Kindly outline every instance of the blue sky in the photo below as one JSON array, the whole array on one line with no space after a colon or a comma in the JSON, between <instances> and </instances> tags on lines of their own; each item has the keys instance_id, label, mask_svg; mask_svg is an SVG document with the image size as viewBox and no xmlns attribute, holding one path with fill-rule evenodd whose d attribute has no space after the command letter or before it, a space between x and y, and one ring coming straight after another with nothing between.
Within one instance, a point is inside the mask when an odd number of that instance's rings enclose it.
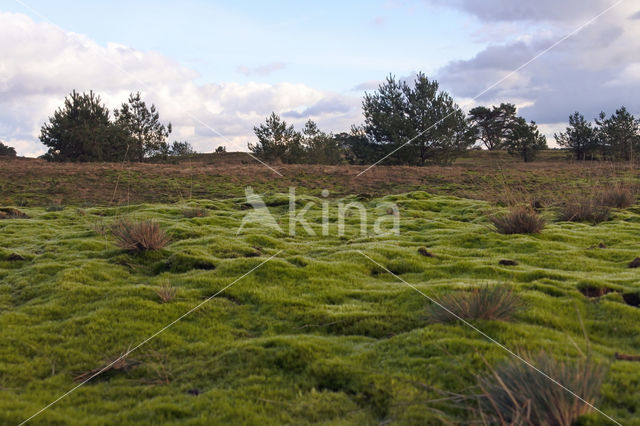
<instances>
[{"instance_id":1,"label":"blue sky","mask_svg":"<svg viewBox=\"0 0 640 426\"><path fill-rule=\"evenodd\" d=\"M505 76L569 32L612 5L616 0L483 0L362 0L314 2L202 1L88 1L0 0L0 139L25 155L41 155L45 148L37 141L41 125L71 90L96 90L111 109L125 100L129 92L142 91L144 99L157 105L162 118L174 124L174 139L190 141L198 150L209 151L222 144L233 150L244 150L253 137L252 128L274 110L299 127L307 118L315 119L324 131L345 131L362 120L360 106L363 87L371 90L390 73L405 78L420 70L439 81L464 108L507 102L515 103L525 118L537 121L548 138L565 126L569 114L578 109L591 119L602 110L609 113L624 104L634 113L640 113L640 4L627 0L477 100L473 96Z\"/></svg>"},{"instance_id":2,"label":"blue sky","mask_svg":"<svg viewBox=\"0 0 640 426\"><path fill-rule=\"evenodd\" d=\"M419 3L402 5L384 1L367 1L363 0L311 2L289 1L267 2L262 1L222 2L200 1L62 1L24 0L28 5L50 21L66 30L87 35L101 44L113 42L144 50L158 51L199 72L201 81L232 82L263 81L272 83L278 81L301 82L323 90L346 91L365 81L379 80L389 73L406 75L418 69L430 74L453 59L469 58L484 46L471 35L478 26L474 18L456 10ZM242 75L237 67L258 67L274 63L284 64L283 68L268 75ZM36 22L43 19L16 1L2 1L0 9L29 14Z\"/></svg>"}]
</instances>

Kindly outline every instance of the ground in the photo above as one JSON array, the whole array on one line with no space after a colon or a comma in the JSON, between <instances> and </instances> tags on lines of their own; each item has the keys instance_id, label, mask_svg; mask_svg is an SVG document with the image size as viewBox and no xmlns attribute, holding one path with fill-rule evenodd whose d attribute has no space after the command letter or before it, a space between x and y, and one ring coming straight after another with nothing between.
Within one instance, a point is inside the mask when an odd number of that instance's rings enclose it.
<instances>
[{"instance_id":1,"label":"ground","mask_svg":"<svg viewBox=\"0 0 640 426\"><path fill-rule=\"evenodd\" d=\"M511 321L472 321L475 326L517 353L546 351L571 364L587 354L608 369L596 407L623 424L640 424L636 413L640 406L640 363L616 359L614 354L638 354L640 346L639 274L627 264L640 255L640 205L614 211L612 219L599 224L556 222L553 208L542 209L549 225L539 235L503 235L496 232L488 218L513 194L545 194L539 198L551 201L558 188L578 188L610 178L612 165L567 164L558 158L529 166L510 162L490 170L472 159L447 168L383 167L360 181L352 173L365 167L279 166L286 178L276 178L260 166L244 164L138 165L55 165L32 160L5 161L0 172L0 207L15 206L29 217L0 219L0 424L18 424L75 386L74 380L142 342L198 304L205 304L128 355L129 369L106 371L34 418L32 424L195 424L228 422L236 424L322 423L331 424L439 424L472 420L464 404L438 402L443 391L472 396L478 377L511 355L462 323L435 324L427 314L431 301L460 290L483 285L511 285L526 304ZM108 226L121 218L156 220L172 238L163 250L133 254L118 248ZM357 215L348 216L345 235L337 235L337 197L364 203L370 213L367 230L380 218L395 219L383 202L399 206L400 234L361 236ZM244 187L249 184L262 195L284 232L251 224L235 235L247 211ZM307 216L317 235L309 236L300 226L289 236L286 190L292 180L303 195L297 206L314 203ZM330 189L330 235L320 234L324 187ZM178 291L173 301L163 304L155 291L168 283ZM609 424L605 417L593 411L583 418L583 424ZM185 209L205 209L207 217L185 217ZM634 171L618 167L615 174L629 177ZM514 267L498 264L504 258L518 262ZM422 246L435 256L421 255Z\"/></svg>"}]
</instances>

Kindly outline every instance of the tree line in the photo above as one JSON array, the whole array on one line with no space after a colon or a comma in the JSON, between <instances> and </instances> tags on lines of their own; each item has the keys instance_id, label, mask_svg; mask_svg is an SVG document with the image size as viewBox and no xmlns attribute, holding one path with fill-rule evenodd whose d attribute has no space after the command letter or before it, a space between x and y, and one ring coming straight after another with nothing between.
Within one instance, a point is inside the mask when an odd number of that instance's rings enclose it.
<instances>
[{"instance_id":1,"label":"tree line","mask_svg":"<svg viewBox=\"0 0 640 426\"><path fill-rule=\"evenodd\" d=\"M2 156L15 157L17 153L16 152L15 148L6 145L0 141L0 156Z\"/></svg>"},{"instance_id":2,"label":"tree line","mask_svg":"<svg viewBox=\"0 0 640 426\"><path fill-rule=\"evenodd\" d=\"M93 91L81 94L74 91L65 99L63 106L57 109L47 123L41 129L40 141L49 148L43 158L52 161L76 161L80 162L97 161L143 161L193 153L190 143L176 141L170 144L166 141L172 130L171 123L165 125L160 122L160 116L154 104L148 107L141 97L140 93L130 94L128 101L122 104L120 108L114 110L112 119L110 111Z\"/></svg>"},{"instance_id":3,"label":"tree line","mask_svg":"<svg viewBox=\"0 0 640 426\"><path fill-rule=\"evenodd\" d=\"M534 160L539 151L547 148L546 138L540 132L536 123L518 116L515 105L507 103L489 107L477 106L465 114L449 93L440 89L438 82L419 72L411 83L389 76L374 92L365 93L362 103L364 122L360 125L353 125L349 131L334 134L322 131L314 121L308 120L301 130L297 130L274 112L266 118L265 122L254 127L257 143L247 145L252 154L267 161L290 163L337 164L371 164L384 158L385 164L425 165L432 164L450 164L468 149L505 150L526 162ZM172 130L171 123L163 124L155 105L147 106L139 93L131 93L127 101L111 112L92 91L81 94L73 91L42 128L40 139L48 149L43 158L53 161L149 161L193 154L194 150L188 142L167 142ZM577 160L631 160L640 148L640 122L623 107L608 118L603 111L592 125L578 111L570 116L567 131L554 135L558 144L571 152ZM0 155L15 155L15 149L0 144Z\"/></svg>"},{"instance_id":4,"label":"tree line","mask_svg":"<svg viewBox=\"0 0 640 426\"><path fill-rule=\"evenodd\" d=\"M599 160L622 161L632 161L640 150L640 119L635 118L624 106L608 117L602 111L594 121L595 125L587 121L582 114L576 112L569 117L569 125L564 132L553 135L560 146L571 151L577 160Z\"/></svg>"},{"instance_id":5,"label":"tree line","mask_svg":"<svg viewBox=\"0 0 640 426\"><path fill-rule=\"evenodd\" d=\"M309 120L300 133L274 113L267 118L266 122L253 128L259 143L249 145L249 149L256 155L267 160L279 160L286 163L371 164L385 157L385 164L406 164L410 165L449 164L465 151L481 141L487 149L506 149L513 155L521 157L525 161L532 161L539 150L547 148L546 139L539 131L536 124L516 115L515 105L505 104L493 108L479 107L472 109L468 117L448 93L439 89L438 82L427 78L423 73L418 73L412 85L404 81L399 81L392 75L374 92L365 94L362 105L364 120L362 125L352 127L350 132L328 134L319 130L316 123Z\"/></svg>"}]
</instances>

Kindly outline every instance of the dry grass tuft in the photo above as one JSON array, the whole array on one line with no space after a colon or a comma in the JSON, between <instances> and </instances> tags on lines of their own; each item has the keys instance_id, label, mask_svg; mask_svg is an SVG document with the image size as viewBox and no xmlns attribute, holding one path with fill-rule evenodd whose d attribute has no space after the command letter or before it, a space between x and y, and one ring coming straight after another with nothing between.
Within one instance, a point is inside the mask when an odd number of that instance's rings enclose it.
<instances>
[{"instance_id":1,"label":"dry grass tuft","mask_svg":"<svg viewBox=\"0 0 640 426\"><path fill-rule=\"evenodd\" d=\"M499 233L506 234L535 234L539 233L544 229L545 221L538 213L530 208L524 207L512 207L509 212L501 215L490 216L490 220L494 225Z\"/></svg>"},{"instance_id":2,"label":"dry grass tuft","mask_svg":"<svg viewBox=\"0 0 640 426\"><path fill-rule=\"evenodd\" d=\"M158 250L164 248L170 240L169 236L165 232L158 224L150 220L135 222L126 219L122 219L114 224L111 229L114 236L116 237L118 245L125 250L134 251Z\"/></svg>"},{"instance_id":3,"label":"dry grass tuft","mask_svg":"<svg viewBox=\"0 0 640 426\"><path fill-rule=\"evenodd\" d=\"M585 221L595 223L599 223L609 220L610 216L610 208L602 204L598 198L593 196L586 196L582 197L575 197L567 202L560 208L559 217L560 221L582 222Z\"/></svg>"},{"instance_id":4,"label":"dry grass tuft","mask_svg":"<svg viewBox=\"0 0 640 426\"><path fill-rule=\"evenodd\" d=\"M28 215L27 215L21 211L15 208L8 207L6 208L0 208L0 219L24 219L28 218Z\"/></svg>"},{"instance_id":5,"label":"dry grass tuft","mask_svg":"<svg viewBox=\"0 0 640 426\"><path fill-rule=\"evenodd\" d=\"M167 282L163 283L160 287L155 290L156 293L163 303L167 303L174 299L177 293L177 288L173 287L171 283L167 281Z\"/></svg>"},{"instance_id":6,"label":"dry grass tuft","mask_svg":"<svg viewBox=\"0 0 640 426\"><path fill-rule=\"evenodd\" d=\"M598 197L602 205L603 206L613 208L626 208L632 206L637 201L637 194L635 190L628 186L617 185L600 191Z\"/></svg>"},{"instance_id":7,"label":"dry grass tuft","mask_svg":"<svg viewBox=\"0 0 640 426\"><path fill-rule=\"evenodd\" d=\"M74 382L79 383L86 381L98 376L104 379L109 379L115 372L126 372L140 363L139 361L130 359L128 357L129 351L125 351L119 356L107 361L101 366L92 370L87 371L77 375L73 378Z\"/></svg>"},{"instance_id":8,"label":"dry grass tuft","mask_svg":"<svg viewBox=\"0 0 640 426\"><path fill-rule=\"evenodd\" d=\"M572 395L521 361L514 358L493 369L489 375L477 378L481 390L479 416L483 419L485 424L514 425L549 425L572 426L578 418L591 410L590 406ZM605 374L605 369L587 359L575 365L561 362L544 352L540 352L536 357L524 355L523 358L565 386L578 394L591 405L596 403Z\"/></svg>"},{"instance_id":9,"label":"dry grass tuft","mask_svg":"<svg viewBox=\"0 0 640 426\"><path fill-rule=\"evenodd\" d=\"M451 312L463 319L500 320L506 321L511 319L516 312L523 306L522 300L516 295L515 295L510 287L502 285L486 285L474 288L470 291L458 292L444 296L439 302L446 310L435 304L429 305L428 316L434 322L453 322L458 319L449 312Z\"/></svg>"}]
</instances>

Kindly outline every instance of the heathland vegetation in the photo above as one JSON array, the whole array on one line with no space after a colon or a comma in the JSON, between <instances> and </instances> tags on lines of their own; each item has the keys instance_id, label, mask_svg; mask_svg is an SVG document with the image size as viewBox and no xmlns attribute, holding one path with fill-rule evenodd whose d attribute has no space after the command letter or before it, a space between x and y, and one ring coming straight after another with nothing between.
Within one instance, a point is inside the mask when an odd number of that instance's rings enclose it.
<instances>
[{"instance_id":1,"label":"heathland vegetation","mask_svg":"<svg viewBox=\"0 0 640 426\"><path fill-rule=\"evenodd\" d=\"M543 152L536 163L525 163L496 150L466 152L450 166L381 166L368 171L365 179L355 177L364 166L277 165L281 178L243 154L223 153L195 156L180 164L63 164L34 159L0 159L0 237L0 341L0 423L19 423L67 390L104 369L100 375L40 415L42 424L81 419L80 423L233 423L454 424L480 420L486 424L609 424L589 403L623 424L637 424L640 296L637 279L640 214L637 204L638 169L630 163L567 162L562 152ZM286 189L297 185L299 209L312 202L306 217L318 236L285 234L252 224L236 234L248 208L243 189L253 186L284 230L290 220ZM377 217L401 217L399 235L362 235L357 215L347 217L345 235L319 236L326 201L333 218L338 201L363 203L370 212L368 227ZM133 353L120 359L121 354L215 293L206 305ZM585 399L577 399L469 327L470 323ZM228 289L229 284L276 253L276 257ZM397 213L381 206L391 201L400 208Z\"/></svg>"},{"instance_id":2,"label":"heathland vegetation","mask_svg":"<svg viewBox=\"0 0 640 426\"><path fill-rule=\"evenodd\" d=\"M22 159L0 145L0 220L0 424L18 424L51 402L57 402L34 419L35 424L216 424L412 424L561 425L640 424L640 352L640 208L638 204L638 120L622 108L610 117L602 113L592 125L576 112L566 131L555 136L564 150L549 150L535 123L525 121L512 104L474 108L467 116L436 83L420 74L412 84L390 78L363 100L364 124L346 133L325 133L311 120L299 132L274 113L254 129L259 142L249 148L274 168L266 168L244 153L195 154L186 142L167 143L172 128L136 94L112 114L95 94L72 94L42 129L41 140L50 148L44 159ZM260 194L277 227L243 222L254 207L245 194ZM303 212L313 235L301 226L286 234L296 213ZM344 204L362 205L368 216L348 213L336 220ZM367 233L380 223L398 223L398 233ZM367 170L366 166L386 156L385 164ZM292 203L287 193L294 186L298 198ZM82 386L62 399L56 399L83 382Z\"/></svg>"}]
</instances>

